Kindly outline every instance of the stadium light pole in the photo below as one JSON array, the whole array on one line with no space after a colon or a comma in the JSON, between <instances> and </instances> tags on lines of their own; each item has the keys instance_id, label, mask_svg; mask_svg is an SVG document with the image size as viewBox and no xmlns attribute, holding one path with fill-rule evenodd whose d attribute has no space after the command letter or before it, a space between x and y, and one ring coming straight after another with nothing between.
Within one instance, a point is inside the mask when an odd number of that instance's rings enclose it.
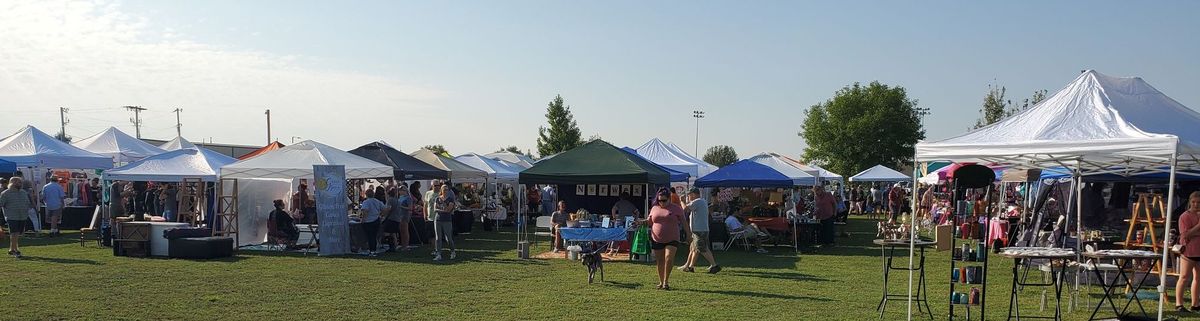
<instances>
[{"instance_id":1,"label":"stadium light pole","mask_svg":"<svg viewBox=\"0 0 1200 321\"><path fill-rule=\"evenodd\" d=\"M695 144L694 157L700 157L700 154L698 152L698 143L699 127L700 119L704 118L705 112L698 110L694 110L692 115L696 120L696 127Z\"/></svg>"}]
</instances>

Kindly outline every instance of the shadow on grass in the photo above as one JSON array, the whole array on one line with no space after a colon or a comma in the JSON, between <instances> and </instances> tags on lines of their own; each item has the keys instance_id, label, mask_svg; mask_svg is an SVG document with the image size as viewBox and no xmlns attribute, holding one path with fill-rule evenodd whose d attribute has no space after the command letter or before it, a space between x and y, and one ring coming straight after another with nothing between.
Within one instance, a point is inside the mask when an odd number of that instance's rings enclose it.
<instances>
[{"instance_id":1,"label":"shadow on grass","mask_svg":"<svg viewBox=\"0 0 1200 321\"><path fill-rule=\"evenodd\" d=\"M629 283L613 281L607 281L607 280L599 284L608 287L612 287L626 289L638 289L643 287L643 284L633 283Z\"/></svg>"},{"instance_id":2,"label":"shadow on grass","mask_svg":"<svg viewBox=\"0 0 1200 321\"><path fill-rule=\"evenodd\" d=\"M23 235L20 239L21 246L24 247L50 246L68 244L79 244L79 232L67 231L62 231L61 236L52 237L45 233L41 236L32 236L28 234ZM87 240L87 242L95 243L95 238L93 237Z\"/></svg>"},{"instance_id":3,"label":"shadow on grass","mask_svg":"<svg viewBox=\"0 0 1200 321\"><path fill-rule=\"evenodd\" d=\"M719 274L721 274L744 277L761 278L798 281L829 282L829 279L818 278L813 275L793 272L772 272L750 271L724 271Z\"/></svg>"},{"instance_id":4,"label":"shadow on grass","mask_svg":"<svg viewBox=\"0 0 1200 321\"><path fill-rule=\"evenodd\" d=\"M677 289L680 291L713 294L732 296L743 298L765 298L774 299L797 300L803 300L828 302L833 300L823 298L797 296L780 294L727 290L710 290L688 289Z\"/></svg>"},{"instance_id":5,"label":"shadow on grass","mask_svg":"<svg viewBox=\"0 0 1200 321\"><path fill-rule=\"evenodd\" d=\"M78 259L56 258L52 258L32 256L23 256L21 260L29 261L44 262L62 264L73 264L96 265L104 265L92 260Z\"/></svg>"}]
</instances>

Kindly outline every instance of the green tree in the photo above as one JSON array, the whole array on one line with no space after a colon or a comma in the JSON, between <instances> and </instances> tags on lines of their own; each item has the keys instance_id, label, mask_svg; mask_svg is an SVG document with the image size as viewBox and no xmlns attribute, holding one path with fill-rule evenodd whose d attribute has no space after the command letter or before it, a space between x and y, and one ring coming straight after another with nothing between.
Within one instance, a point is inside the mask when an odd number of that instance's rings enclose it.
<instances>
[{"instance_id":1,"label":"green tree","mask_svg":"<svg viewBox=\"0 0 1200 321\"><path fill-rule=\"evenodd\" d=\"M708 148L702 159L708 163L719 167L723 167L738 161L739 159L737 154L733 147L724 145L719 145Z\"/></svg>"},{"instance_id":2,"label":"green tree","mask_svg":"<svg viewBox=\"0 0 1200 321\"><path fill-rule=\"evenodd\" d=\"M971 129L976 129L984 127L1026 110L1045 99L1047 91L1043 89L1034 92L1032 96L1023 100L1019 106L1011 101L1005 98L1006 88L1001 86L988 85L989 90L985 97L980 110L981 116Z\"/></svg>"},{"instance_id":3,"label":"green tree","mask_svg":"<svg viewBox=\"0 0 1200 321\"><path fill-rule=\"evenodd\" d=\"M433 152L438 155L441 155L446 156L450 155L448 151L445 149L443 145L438 144L436 145L427 145L421 148L429 150Z\"/></svg>"},{"instance_id":4,"label":"green tree","mask_svg":"<svg viewBox=\"0 0 1200 321\"><path fill-rule=\"evenodd\" d=\"M539 136L537 140L537 147L539 154L543 157L572 149L582 144L581 136L581 132L572 116L569 106L565 106L561 95L557 95L548 105L546 116L549 127L539 127Z\"/></svg>"},{"instance_id":5,"label":"green tree","mask_svg":"<svg viewBox=\"0 0 1200 321\"><path fill-rule=\"evenodd\" d=\"M897 168L909 163L914 153L914 145L926 136L921 122L916 100L908 98L904 87L884 85L876 81L864 86L858 83L843 88L837 92L833 98L811 107L805 111L806 117L800 134L808 142L802 157L807 161L821 163L825 168L838 173L853 174L878 164Z\"/></svg>"}]
</instances>

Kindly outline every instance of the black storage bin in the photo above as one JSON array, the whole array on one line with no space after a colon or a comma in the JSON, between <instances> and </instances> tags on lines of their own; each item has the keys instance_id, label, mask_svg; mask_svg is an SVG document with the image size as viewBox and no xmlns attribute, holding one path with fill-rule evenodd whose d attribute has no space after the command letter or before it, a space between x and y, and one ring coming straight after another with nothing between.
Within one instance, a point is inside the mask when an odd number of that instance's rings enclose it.
<instances>
[{"instance_id":1,"label":"black storage bin","mask_svg":"<svg viewBox=\"0 0 1200 321\"><path fill-rule=\"evenodd\" d=\"M182 238L169 240L169 256L172 258L195 259L207 259L227 257L232 256L233 250L233 239L229 237L202 237L198 238Z\"/></svg>"}]
</instances>

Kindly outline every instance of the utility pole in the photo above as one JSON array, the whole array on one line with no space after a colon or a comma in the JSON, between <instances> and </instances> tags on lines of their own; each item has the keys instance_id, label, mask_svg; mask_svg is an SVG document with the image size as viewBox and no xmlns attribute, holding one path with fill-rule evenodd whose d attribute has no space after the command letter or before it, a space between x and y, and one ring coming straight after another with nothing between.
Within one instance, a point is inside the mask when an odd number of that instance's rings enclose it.
<instances>
[{"instance_id":1,"label":"utility pole","mask_svg":"<svg viewBox=\"0 0 1200 321\"><path fill-rule=\"evenodd\" d=\"M180 113L184 110L181 108L177 108L172 112L176 113L177 121L177 126L176 124L177 132L177 137L181 137L181 129L182 125L181 122Z\"/></svg>"},{"instance_id":2,"label":"utility pole","mask_svg":"<svg viewBox=\"0 0 1200 321\"><path fill-rule=\"evenodd\" d=\"M65 114L70 110L64 107L60 107L60 135L59 139L65 142L69 142L67 138L68 137L65 131L65 126L68 122L66 118L65 119Z\"/></svg>"},{"instance_id":3,"label":"utility pole","mask_svg":"<svg viewBox=\"0 0 1200 321\"><path fill-rule=\"evenodd\" d=\"M923 123L925 116L930 114L930 108L918 107L913 109L915 110L914 111L919 120L919 124L923 127Z\"/></svg>"},{"instance_id":4,"label":"utility pole","mask_svg":"<svg viewBox=\"0 0 1200 321\"><path fill-rule=\"evenodd\" d=\"M270 109L267 109L265 113L266 117L267 133L267 142L268 146L272 142L271 137L271 126Z\"/></svg>"},{"instance_id":5,"label":"utility pole","mask_svg":"<svg viewBox=\"0 0 1200 321\"><path fill-rule=\"evenodd\" d=\"M148 109L139 106L122 106L127 110L134 111L134 118L129 119L135 127L136 133L136 138L141 139L140 131L141 123L140 116L140 112Z\"/></svg>"},{"instance_id":6,"label":"utility pole","mask_svg":"<svg viewBox=\"0 0 1200 321\"><path fill-rule=\"evenodd\" d=\"M692 115L696 120L696 127L695 146L694 157L702 157L698 152L698 143L699 127L700 119L704 118L705 112L698 110L694 110Z\"/></svg>"}]
</instances>

